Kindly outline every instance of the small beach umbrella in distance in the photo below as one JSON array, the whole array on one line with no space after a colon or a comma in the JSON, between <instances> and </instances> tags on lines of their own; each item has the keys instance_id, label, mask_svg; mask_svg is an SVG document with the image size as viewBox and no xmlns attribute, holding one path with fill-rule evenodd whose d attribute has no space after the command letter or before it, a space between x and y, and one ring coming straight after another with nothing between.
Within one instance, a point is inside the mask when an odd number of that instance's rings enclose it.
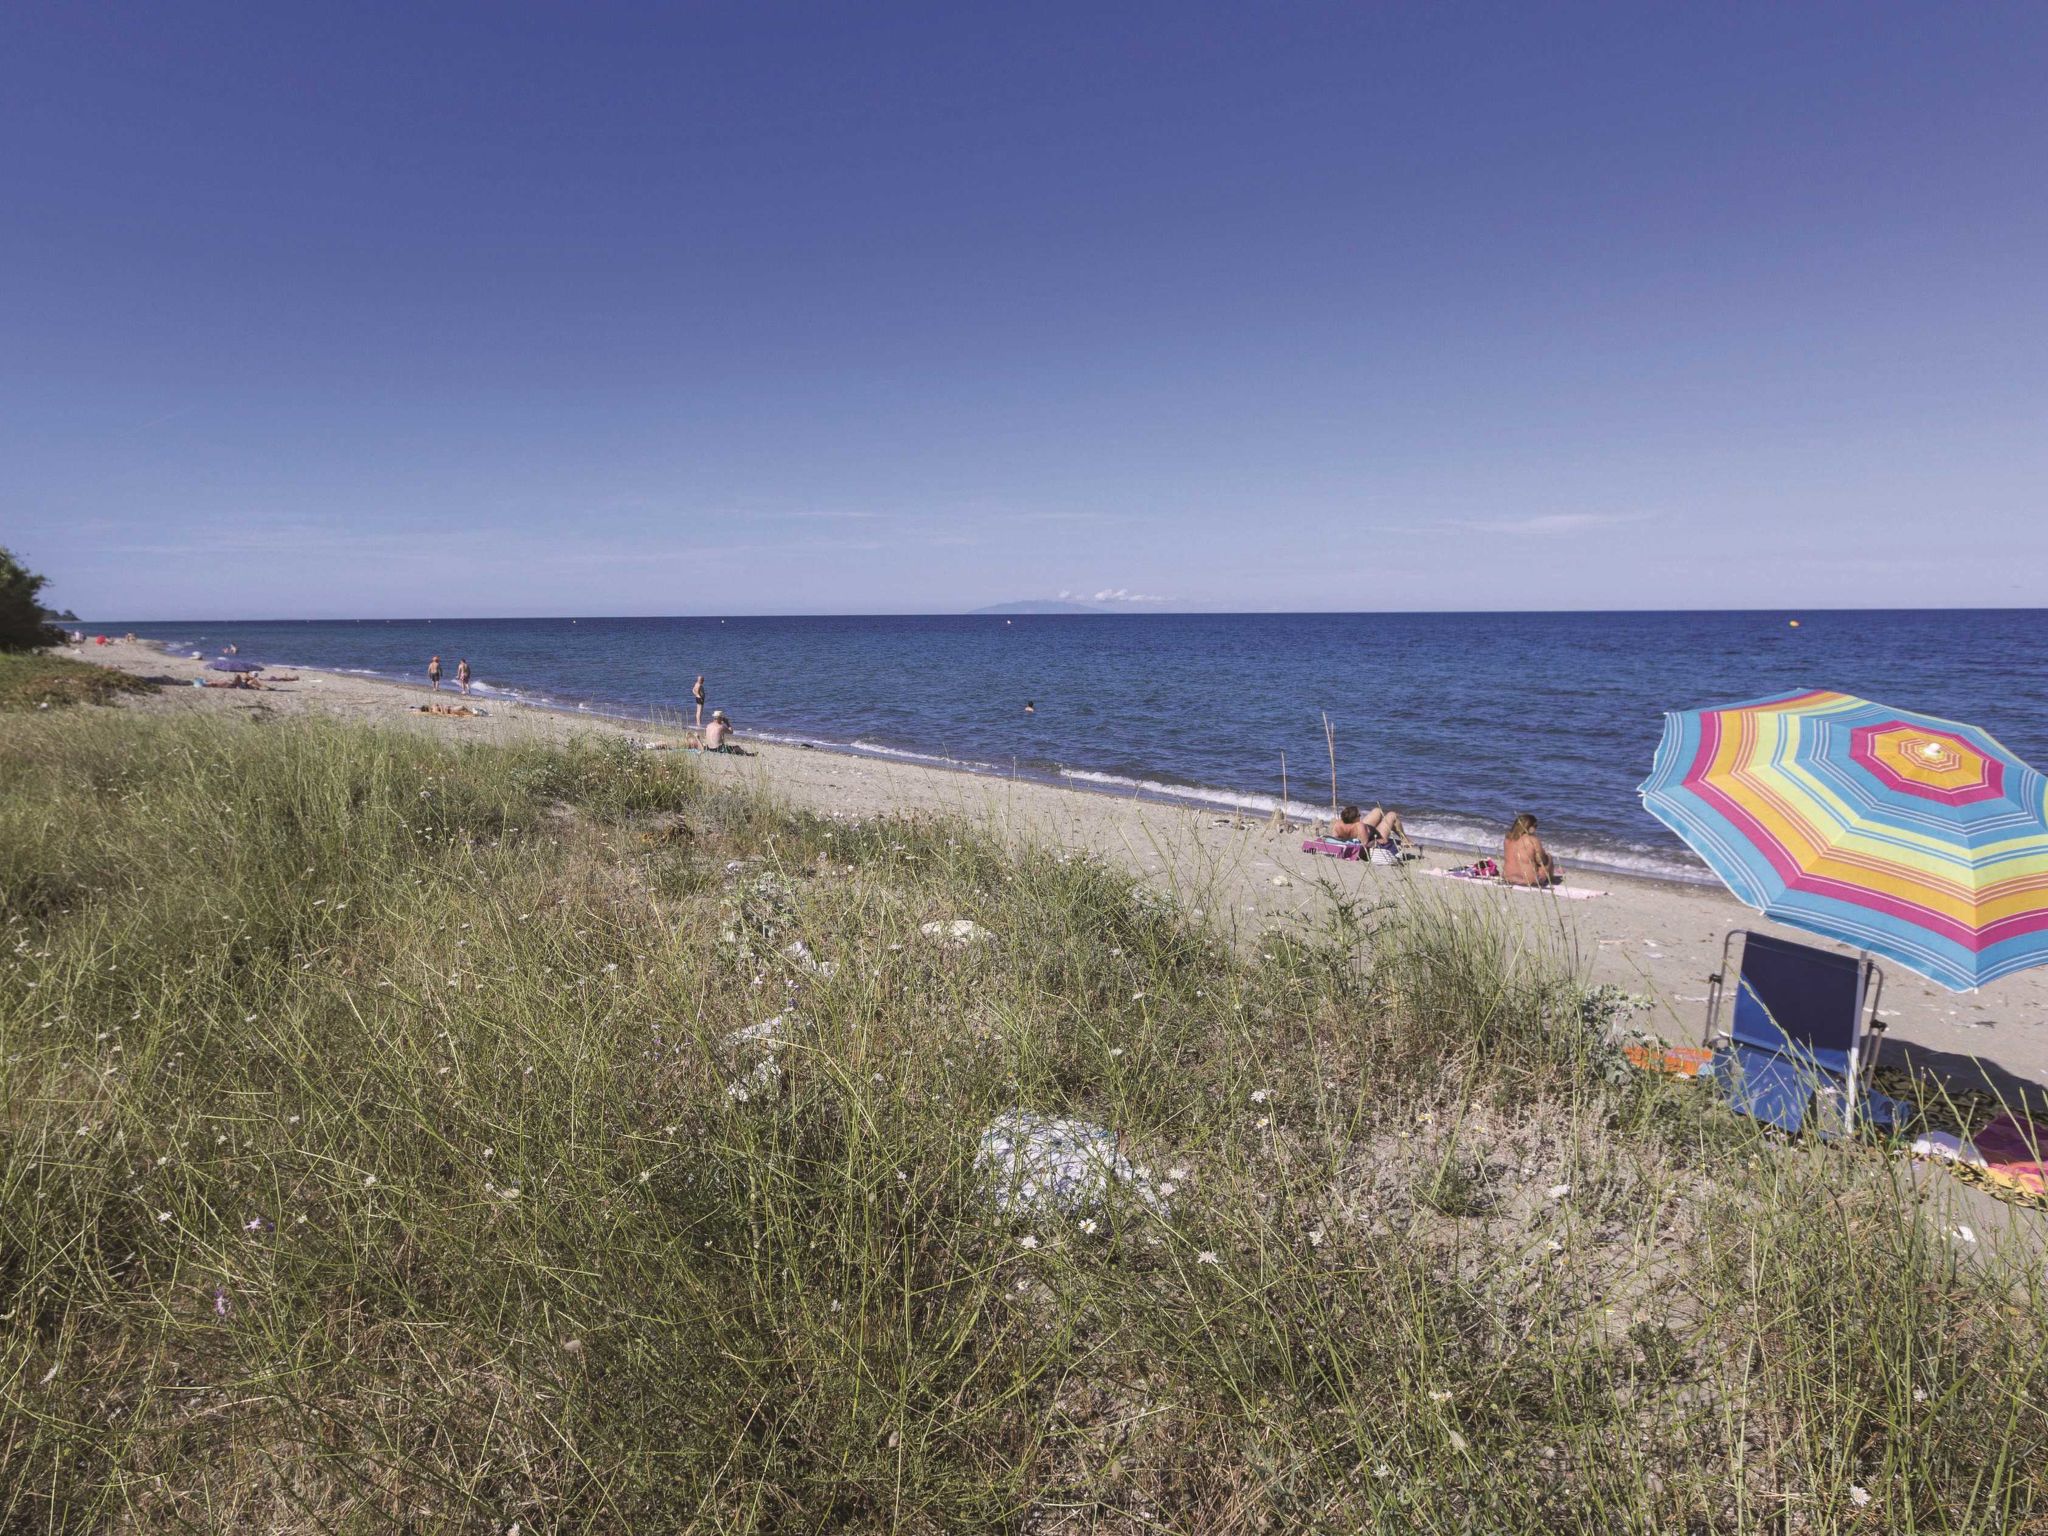
<instances>
[{"instance_id":1,"label":"small beach umbrella in distance","mask_svg":"<svg viewBox=\"0 0 2048 1536\"><path fill-rule=\"evenodd\" d=\"M210 670L235 673L244 673L259 672L263 669L261 664L236 660L229 658L218 658L207 664Z\"/></svg>"},{"instance_id":2,"label":"small beach umbrella in distance","mask_svg":"<svg viewBox=\"0 0 2048 1536\"><path fill-rule=\"evenodd\" d=\"M1829 691L1801 691L1739 704L1668 713L1652 771L1639 788L1646 810L1679 834L1740 899L1771 918L1884 956L1957 991L2048 961L2048 779L1978 728Z\"/></svg>"}]
</instances>

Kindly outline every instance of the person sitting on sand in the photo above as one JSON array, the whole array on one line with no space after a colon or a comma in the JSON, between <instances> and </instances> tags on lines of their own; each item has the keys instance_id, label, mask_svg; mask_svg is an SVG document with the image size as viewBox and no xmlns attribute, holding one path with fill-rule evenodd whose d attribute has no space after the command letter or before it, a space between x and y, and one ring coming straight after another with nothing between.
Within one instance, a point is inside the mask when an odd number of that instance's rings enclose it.
<instances>
[{"instance_id":1,"label":"person sitting on sand","mask_svg":"<svg viewBox=\"0 0 2048 1536\"><path fill-rule=\"evenodd\" d=\"M1547 886L1558 883L1562 878L1537 832L1538 822L1533 815L1522 813L1512 823L1505 840L1501 862L1501 879L1506 885Z\"/></svg>"},{"instance_id":2,"label":"person sitting on sand","mask_svg":"<svg viewBox=\"0 0 2048 1536\"><path fill-rule=\"evenodd\" d=\"M1328 836L1330 840L1341 842L1369 843L1375 840L1376 832L1362 820L1359 809L1354 805L1347 805L1342 810L1340 817L1332 823Z\"/></svg>"},{"instance_id":3,"label":"person sitting on sand","mask_svg":"<svg viewBox=\"0 0 2048 1536\"><path fill-rule=\"evenodd\" d=\"M703 731L703 750L709 752L734 750L729 744L732 731L731 722L722 709L715 709Z\"/></svg>"}]
</instances>

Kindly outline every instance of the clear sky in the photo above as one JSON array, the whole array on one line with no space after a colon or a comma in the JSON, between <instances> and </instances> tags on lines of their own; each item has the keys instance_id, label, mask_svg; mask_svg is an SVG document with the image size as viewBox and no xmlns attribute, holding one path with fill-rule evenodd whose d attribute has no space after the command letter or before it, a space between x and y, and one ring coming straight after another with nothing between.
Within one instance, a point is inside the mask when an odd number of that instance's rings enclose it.
<instances>
[{"instance_id":1,"label":"clear sky","mask_svg":"<svg viewBox=\"0 0 2048 1536\"><path fill-rule=\"evenodd\" d=\"M1192 608L1306 609L2020 604L2048 600L2048 6L1076 5L419 5L7 5L0 19L0 539L52 578L48 598L98 618L939 611L1062 593Z\"/></svg>"}]
</instances>

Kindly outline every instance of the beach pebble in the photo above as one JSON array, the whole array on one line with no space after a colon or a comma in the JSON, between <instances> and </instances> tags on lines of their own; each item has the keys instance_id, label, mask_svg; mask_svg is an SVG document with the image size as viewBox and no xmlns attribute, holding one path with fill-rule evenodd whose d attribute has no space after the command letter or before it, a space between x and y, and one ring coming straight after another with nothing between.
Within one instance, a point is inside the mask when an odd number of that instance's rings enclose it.
<instances>
[{"instance_id":1,"label":"beach pebble","mask_svg":"<svg viewBox=\"0 0 2048 1536\"><path fill-rule=\"evenodd\" d=\"M1277 887L1288 887L1292 885L1291 879L1283 874L1277 874L1271 877L1270 883Z\"/></svg>"},{"instance_id":2,"label":"beach pebble","mask_svg":"<svg viewBox=\"0 0 2048 1536\"><path fill-rule=\"evenodd\" d=\"M967 919L956 919L949 921L933 921L922 924L920 930L924 936L963 946L979 942L992 936L988 930Z\"/></svg>"},{"instance_id":3,"label":"beach pebble","mask_svg":"<svg viewBox=\"0 0 2048 1536\"><path fill-rule=\"evenodd\" d=\"M1128 1188L1149 1208L1166 1215L1166 1188L1153 1185L1149 1169L1133 1166L1121 1150L1117 1134L1105 1126L1078 1119L1049 1117L1014 1109L998 1116L981 1135L974 1165L998 1210L1011 1215L1053 1212L1072 1213L1100 1205L1119 1184Z\"/></svg>"}]
</instances>

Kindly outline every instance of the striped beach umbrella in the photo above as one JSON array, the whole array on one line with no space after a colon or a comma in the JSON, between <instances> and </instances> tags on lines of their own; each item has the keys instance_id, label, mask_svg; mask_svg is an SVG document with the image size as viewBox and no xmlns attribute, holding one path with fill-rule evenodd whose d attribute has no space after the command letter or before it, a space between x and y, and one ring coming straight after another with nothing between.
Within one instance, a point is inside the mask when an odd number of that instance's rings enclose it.
<instances>
[{"instance_id":1,"label":"striped beach umbrella","mask_svg":"<svg viewBox=\"0 0 2048 1536\"><path fill-rule=\"evenodd\" d=\"M1803 691L1727 706L1669 713L1651 773L1639 788L1646 809L1682 837L1742 901L1775 919L1888 957L1957 991L2048 961L2048 780L1981 729L1828 691Z\"/></svg>"}]
</instances>

